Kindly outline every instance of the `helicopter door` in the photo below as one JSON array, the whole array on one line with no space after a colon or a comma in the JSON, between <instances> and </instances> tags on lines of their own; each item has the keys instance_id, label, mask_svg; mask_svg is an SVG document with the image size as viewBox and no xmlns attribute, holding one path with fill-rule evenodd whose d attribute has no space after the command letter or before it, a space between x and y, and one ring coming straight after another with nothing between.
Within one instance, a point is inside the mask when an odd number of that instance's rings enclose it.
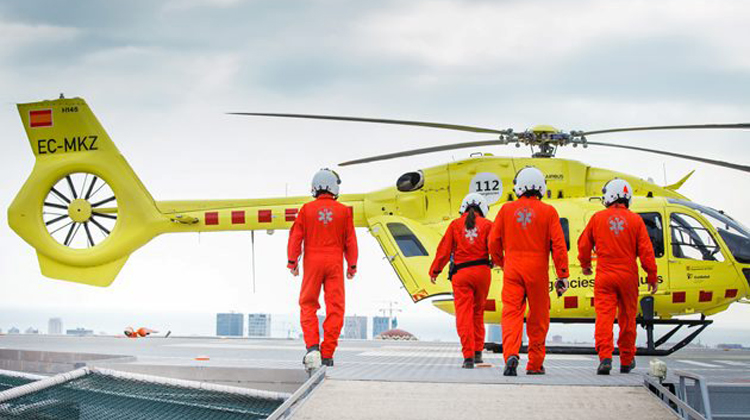
<instances>
[{"instance_id":1,"label":"helicopter door","mask_svg":"<svg viewBox=\"0 0 750 420\"><path fill-rule=\"evenodd\" d=\"M368 220L371 234L375 237L400 280L414 302L432 296L451 293L451 284L444 278L446 270L440 276L437 284L432 284L428 274L438 244L442 237L436 230L427 227L411 219L397 216L377 216Z\"/></svg>"},{"instance_id":2,"label":"helicopter door","mask_svg":"<svg viewBox=\"0 0 750 420\"><path fill-rule=\"evenodd\" d=\"M730 262L726 261L723 251L716 241L708 224L701 221L700 217L682 208L670 208L669 222L670 240L668 249L669 255L669 272L673 304L688 304L689 308L694 310L696 305L701 306L710 306L724 298L724 292L736 275Z\"/></svg>"},{"instance_id":3,"label":"helicopter door","mask_svg":"<svg viewBox=\"0 0 750 420\"><path fill-rule=\"evenodd\" d=\"M662 293L666 292L669 288L669 276L666 275L669 267L667 254L665 250L665 239L664 218L662 213L654 211L645 211L641 212L637 212L644 222L653 250L658 269L659 287ZM640 266L639 260L639 285L641 293L647 293L647 288L646 273Z\"/></svg>"}]
</instances>

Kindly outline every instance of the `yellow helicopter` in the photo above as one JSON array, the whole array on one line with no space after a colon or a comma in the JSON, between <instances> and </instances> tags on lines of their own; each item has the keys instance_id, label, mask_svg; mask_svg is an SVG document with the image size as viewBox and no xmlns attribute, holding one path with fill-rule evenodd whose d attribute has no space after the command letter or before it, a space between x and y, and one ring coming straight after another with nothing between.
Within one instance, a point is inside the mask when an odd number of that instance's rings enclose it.
<instances>
[{"instance_id":1,"label":"yellow helicopter","mask_svg":"<svg viewBox=\"0 0 750 420\"><path fill-rule=\"evenodd\" d=\"M365 194L343 194L338 200L353 208L355 226L369 228L414 303L430 297L437 308L453 314L451 287L445 273L432 285L427 272L438 243L450 220L456 217L462 198L469 192L482 193L491 205L489 219L493 219L502 203L514 199L510 191L516 171L531 164L545 172L548 184L547 201L558 210L570 253L570 290L561 298L552 297L552 322L593 323L593 277L584 276L577 264L577 239L591 215L602 208L599 195L605 182L617 176L630 182L635 192L631 208L645 220L658 262L660 288L655 296L648 295L642 279L640 324L647 330L647 347L639 349L639 354L668 354L685 346L712 322L704 317L726 310L733 302L750 302L750 230L724 213L693 202L677 192L693 172L674 184L662 187L633 176L554 157L557 148L565 145L618 147L675 156L750 172L748 166L662 151L605 143L589 142L586 136L622 131L692 128L750 128L750 124L729 124L647 127L564 133L548 125L521 132L437 123L314 115L235 113L241 115L322 119L422 126L497 135L497 139L432 147L344 162L341 166L446 150L493 145L524 144L536 150L532 158L503 158L485 154L401 175L393 187ZM131 253L159 234L185 232L238 231L290 229L299 208L311 197L231 200L155 201L113 143L83 98L61 99L17 105L36 160L33 171L7 211L10 227L36 250L43 276L104 287L111 284ZM500 323L502 274L495 272L485 311L486 323ZM696 327L686 338L667 350L659 348L683 326ZM654 325L670 325L674 328L655 341ZM701 319L677 319L675 315L702 314ZM553 351L594 352L586 349L549 349Z\"/></svg>"}]
</instances>

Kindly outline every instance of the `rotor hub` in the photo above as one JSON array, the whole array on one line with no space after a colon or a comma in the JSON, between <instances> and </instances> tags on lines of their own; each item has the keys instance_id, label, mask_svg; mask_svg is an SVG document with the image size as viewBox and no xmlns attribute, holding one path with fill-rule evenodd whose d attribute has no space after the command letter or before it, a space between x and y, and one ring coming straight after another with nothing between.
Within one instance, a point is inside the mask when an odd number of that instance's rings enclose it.
<instances>
[{"instance_id":1,"label":"rotor hub","mask_svg":"<svg viewBox=\"0 0 750 420\"><path fill-rule=\"evenodd\" d=\"M80 223L87 222L91 218L92 214L92 208L91 203L87 200L79 198L71 201L71 202L68 208L68 214L71 219L75 222Z\"/></svg>"}]
</instances>

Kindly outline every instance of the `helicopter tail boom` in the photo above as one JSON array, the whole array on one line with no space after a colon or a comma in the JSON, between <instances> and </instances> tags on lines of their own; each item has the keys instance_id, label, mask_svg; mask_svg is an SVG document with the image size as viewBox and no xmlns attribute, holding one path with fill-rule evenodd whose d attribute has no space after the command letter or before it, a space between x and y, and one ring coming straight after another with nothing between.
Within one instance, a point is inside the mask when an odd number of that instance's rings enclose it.
<instances>
[{"instance_id":1,"label":"helicopter tail boom","mask_svg":"<svg viewBox=\"0 0 750 420\"><path fill-rule=\"evenodd\" d=\"M21 104L17 107L36 160L32 172L8 209L8 221L11 228L37 251L42 274L49 277L98 286L109 286L131 253L158 233L158 226L167 220L158 210L153 199L114 144L85 101L79 98L62 99Z\"/></svg>"},{"instance_id":2,"label":"helicopter tail boom","mask_svg":"<svg viewBox=\"0 0 750 420\"><path fill-rule=\"evenodd\" d=\"M62 99L20 104L18 109L36 160L32 172L8 210L8 221L11 228L36 250L42 274L51 278L104 287L112 283L130 254L159 234L186 232L241 231L289 229L296 218L299 208L312 197L287 197L263 199L168 201L156 202L117 148L85 101L80 98ZM341 195L339 201L353 208L355 227L367 227L363 194Z\"/></svg>"}]
</instances>

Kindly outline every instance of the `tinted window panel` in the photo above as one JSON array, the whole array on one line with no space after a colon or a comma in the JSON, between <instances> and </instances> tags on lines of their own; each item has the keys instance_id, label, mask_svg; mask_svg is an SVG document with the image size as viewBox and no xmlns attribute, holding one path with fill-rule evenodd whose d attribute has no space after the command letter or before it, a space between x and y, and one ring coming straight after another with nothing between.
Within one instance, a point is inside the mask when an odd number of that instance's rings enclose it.
<instances>
[{"instance_id":1,"label":"tinted window panel","mask_svg":"<svg viewBox=\"0 0 750 420\"><path fill-rule=\"evenodd\" d=\"M651 241L654 253L656 258L661 258L664 254L664 232L661 215L658 213L639 213L639 215L643 220L646 226L649 237Z\"/></svg>"},{"instance_id":2,"label":"tinted window panel","mask_svg":"<svg viewBox=\"0 0 750 420\"><path fill-rule=\"evenodd\" d=\"M391 234L394 238L400 250L404 257L425 256L429 255L419 240L406 225L399 223L388 223L387 226Z\"/></svg>"},{"instance_id":3,"label":"tinted window panel","mask_svg":"<svg viewBox=\"0 0 750 420\"><path fill-rule=\"evenodd\" d=\"M570 250L570 244L569 227L569 223L567 218L560 218L560 221L564 235L567 250Z\"/></svg>"}]
</instances>

